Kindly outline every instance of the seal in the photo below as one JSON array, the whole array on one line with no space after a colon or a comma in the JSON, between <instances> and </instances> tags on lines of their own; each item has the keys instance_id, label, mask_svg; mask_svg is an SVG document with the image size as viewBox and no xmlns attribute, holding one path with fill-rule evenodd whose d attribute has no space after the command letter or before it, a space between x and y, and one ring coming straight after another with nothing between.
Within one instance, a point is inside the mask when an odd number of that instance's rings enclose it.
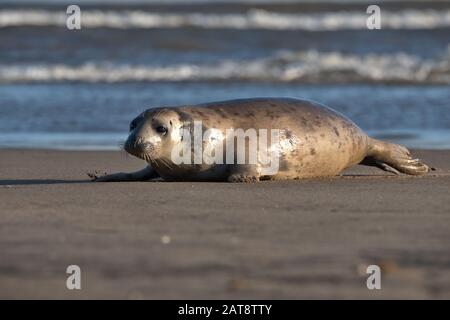
<instances>
[{"instance_id":1,"label":"seal","mask_svg":"<svg viewBox=\"0 0 450 320\"><path fill-rule=\"evenodd\" d=\"M312 178L336 176L345 168L358 164L373 166L395 174L422 175L429 171L429 167L418 159L411 158L409 151L403 146L370 138L355 124L343 115L323 105L312 101L289 98L255 98L217 102L188 106L150 108L131 121L129 135L124 145L125 151L147 162L148 166L141 171L130 173L118 173L107 175L89 174L93 181L105 182L112 181L144 181L159 177L168 181L211 181L254 182L262 180L279 180ZM277 156L276 171L267 171L267 164L258 157L256 162L249 161L253 149L245 149L245 161L239 161L236 139L236 134L230 138L229 130L234 133L239 129L246 133L244 147L249 147L251 134L249 130L254 130L254 139L262 138L264 131L277 132L265 150ZM215 159L232 161L199 161L191 163L174 160L174 154L178 157L181 153L173 151L194 132L196 123L200 123L202 132L207 131L209 135L199 143L204 150L213 148ZM188 141L188 148L184 148L182 153L190 159L198 157L198 151ZM225 147L225 152L219 154L217 146Z\"/></svg>"}]
</instances>

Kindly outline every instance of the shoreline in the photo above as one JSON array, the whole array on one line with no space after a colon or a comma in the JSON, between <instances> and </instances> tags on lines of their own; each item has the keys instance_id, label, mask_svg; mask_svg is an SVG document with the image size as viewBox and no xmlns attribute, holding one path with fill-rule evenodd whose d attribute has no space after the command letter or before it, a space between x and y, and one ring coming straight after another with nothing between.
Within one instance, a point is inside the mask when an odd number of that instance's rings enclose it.
<instances>
[{"instance_id":1,"label":"shoreline","mask_svg":"<svg viewBox=\"0 0 450 320\"><path fill-rule=\"evenodd\" d=\"M3 150L57 151L121 151L119 146L127 137L128 132L88 133L62 133L53 132L51 133L27 132L21 133L4 133L0 138L0 152ZM450 129L422 130L367 130L367 135L373 138L402 145L412 150L416 149L421 150L450 150Z\"/></svg>"},{"instance_id":2,"label":"shoreline","mask_svg":"<svg viewBox=\"0 0 450 320\"><path fill-rule=\"evenodd\" d=\"M413 299L450 298L450 285L445 280L450 270L450 200L447 193L450 188L450 150L412 150L413 154L438 169L423 177L394 176L374 168L357 166L347 170L340 177L250 184L169 182L90 183L85 173L92 170L125 171L137 170L146 165L140 160L115 151L71 151L2 149L0 153L0 241L2 256L0 263L0 298L57 299L117 298L180 299L297 299L301 298L356 299L406 298ZM369 264L378 264L382 271L382 290L367 290L365 268ZM66 290L67 265L79 264L82 274L82 290Z\"/></svg>"}]
</instances>

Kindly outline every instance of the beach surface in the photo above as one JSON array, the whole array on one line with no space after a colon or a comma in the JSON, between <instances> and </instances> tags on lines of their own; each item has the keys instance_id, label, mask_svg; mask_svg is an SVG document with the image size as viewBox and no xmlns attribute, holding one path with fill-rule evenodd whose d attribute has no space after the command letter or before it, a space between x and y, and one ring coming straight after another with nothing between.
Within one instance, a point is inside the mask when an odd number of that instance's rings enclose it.
<instances>
[{"instance_id":1,"label":"beach surface","mask_svg":"<svg viewBox=\"0 0 450 320\"><path fill-rule=\"evenodd\" d=\"M90 298L135 299L255 299L346 298L367 299L394 298L450 298L450 151L414 151L415 155L437 169L424 177L394 176L373 168L356 166L337 178L283 182L266 182L254 184L141 182L121 183L91 183L85 172L96 170L112 172L137 170L144 166L143 162L119 152L18 150L0 150L0 298L86 299ZM68 265L78 265L81 269L81 290L67 290L66 284ZM373 264L381 267L381 290L368 290L366 267Z\"/></svg>"}]
</instances>

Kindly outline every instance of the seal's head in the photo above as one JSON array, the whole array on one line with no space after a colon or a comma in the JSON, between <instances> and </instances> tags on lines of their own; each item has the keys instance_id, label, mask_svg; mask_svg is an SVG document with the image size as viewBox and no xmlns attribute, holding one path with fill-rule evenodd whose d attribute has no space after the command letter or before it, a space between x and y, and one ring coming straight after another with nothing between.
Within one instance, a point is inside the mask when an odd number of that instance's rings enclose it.
<instances>
[{"instance_id":1,"label":"seal's head","mask_svg":"<svg viewBox=\"0 0 450 320\"><path fill-rule=\"evenodd\" d=\"M179 129L182 125L177 112L166 108L156 108L154 109L148 109L131 121L129 135L124 146L125 151L148 162L153 162L162 159L170 159L171 150L173 145L178 141L180 136Z\"/></svg>"}]
</instances>

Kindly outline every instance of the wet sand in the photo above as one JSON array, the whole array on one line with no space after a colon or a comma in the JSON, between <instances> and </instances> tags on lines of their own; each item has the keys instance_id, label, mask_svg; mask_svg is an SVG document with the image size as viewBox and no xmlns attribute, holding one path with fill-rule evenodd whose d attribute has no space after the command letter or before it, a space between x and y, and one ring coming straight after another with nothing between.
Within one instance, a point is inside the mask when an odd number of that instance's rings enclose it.
<instances>
[{"instance_id":1,"label":"wet sand","mask_svg":"<svg viewBox=\"0 0 450 320\"><path fill-rule=\"evenodd\" d=\"M143 162L118 152L91 152L0 150L0 298L59 298L66 299L111 298L188 299L251 298L255 299L346 298L450 298L450 151L415 151L416 155L439 169L424 177L393 176L376 169L357 166L345 172L344 176L328 179L250 184L141 182L137 183L90 183L85 172L98 169L112 172L134 170L143 167ZM368 290L366 286L366 265L378 264L382 269L381 290ZM66 290L66 266L75 264L81 267L81 290Z\"/></svg>"}]
</instances>

